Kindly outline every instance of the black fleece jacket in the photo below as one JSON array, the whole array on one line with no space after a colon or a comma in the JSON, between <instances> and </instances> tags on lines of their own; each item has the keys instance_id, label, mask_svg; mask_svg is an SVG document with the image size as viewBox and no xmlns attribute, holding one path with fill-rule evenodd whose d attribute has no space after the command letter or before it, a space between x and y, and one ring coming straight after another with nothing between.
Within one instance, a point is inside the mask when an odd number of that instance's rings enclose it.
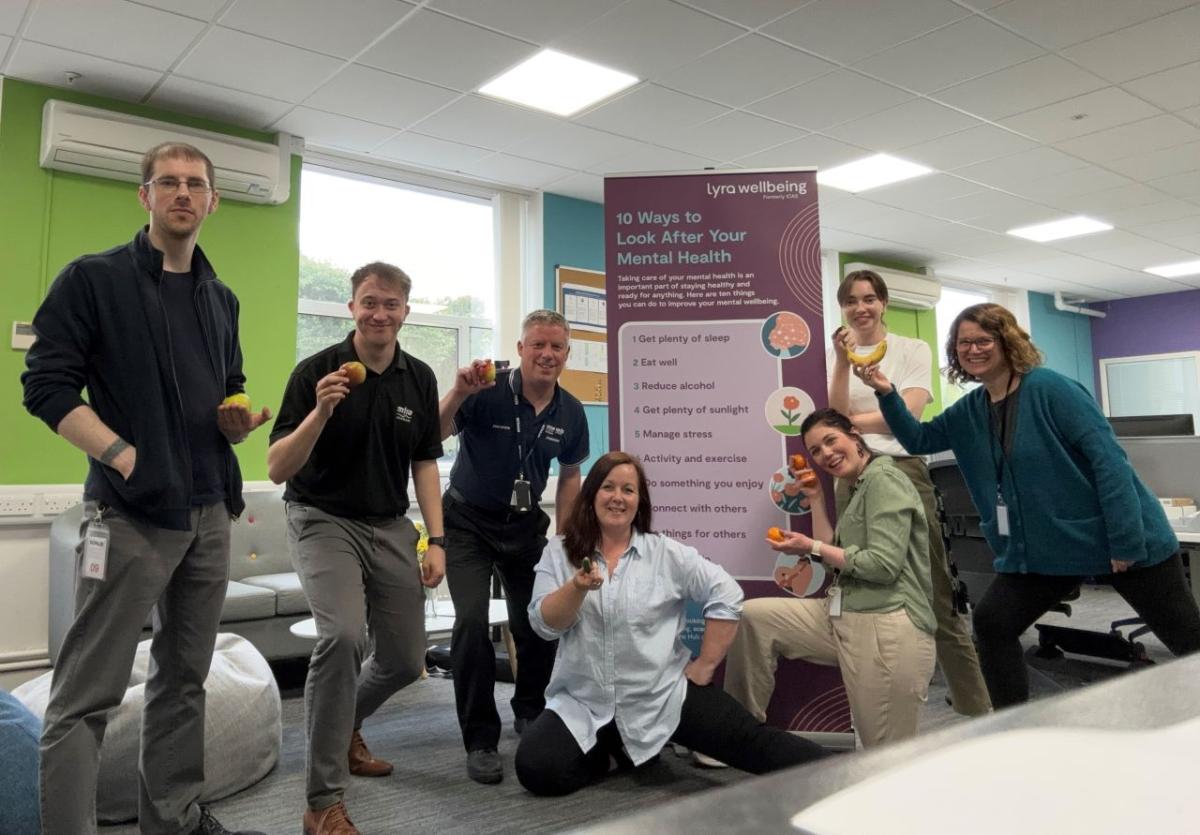
<instances>
[{"instance_id":1,"label":"black fleece jacket","mask_svg":"<svg viewBox=\"0 0 1200 835\"><path fill-rule=\"evenodd\" d=\"M84 495L163 528L185 530L190 527L192 471L180 390L189 381L177 379L168 322L162 299L163 257L142 229L131 243L73 261L58 275L33 320L36 341L25 356L27 369L22 375L25 408L55 431L65 415L85 403L80 392L86 387L89 404L103 422L137 449L136 465L127 482L117 471L90 458ZM238 300L220 280L198 246L191 261L196 283L194 299L210 361L217 379L223 380L226 395L242 391L245 383L238 334ZM231 447L225 442L220 450L226 474L227 505L232 515L240 515L244 507L240 469Z\"/></svg>"}]
</instances>

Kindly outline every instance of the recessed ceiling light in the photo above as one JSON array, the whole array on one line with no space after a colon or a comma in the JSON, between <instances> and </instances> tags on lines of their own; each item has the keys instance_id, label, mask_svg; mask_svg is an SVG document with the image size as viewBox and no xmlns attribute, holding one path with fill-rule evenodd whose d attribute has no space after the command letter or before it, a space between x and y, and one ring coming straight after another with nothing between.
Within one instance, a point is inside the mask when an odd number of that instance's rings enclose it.
<instances>
[{"instance_id":1,"label":"recessed ceiling light","mask_svg":"<svg viewBox=\"0 0 1200 835\"><path fill-rule=\"evenodd\" d=\"M1144 268L1144 272L1168 278L1200 274L1200 260L1189 261Z\"/></svg>"},{"instance_id":2,"label":"recessed ceiling light","mask_svg":"<svg viewBox=\"0 0 1200 835\"><path fill-rule=\"evenodd\" d=\"M931 173L930 168L885 154L878 154L818 172L817 183L852 192L859 192Z\"/></svg>"},{"instance_id":3,"label":"recessed ceiling light","mask_svg":"<svg viewBox=\"0 0 1200 835\"><path fill-rule=\"evenodd\" d=\"M480 88L483 94L563 116L571 115L638 82L638 77L552 50L545 49Z\"/></svg>"},{"instance_id":4,"label":"recessed ceiling light","mask_svg":"<svg viewBox=\"0 0 1200 835\"><path fill-rule=\"evenodd\" d=\"M1110 230L1114 228L1109 224L1082 216L1075 216L1049 222L1011 229L1006 232L1008 234L1038 242L1045 242Z\"/></svg>"}]
</instances>

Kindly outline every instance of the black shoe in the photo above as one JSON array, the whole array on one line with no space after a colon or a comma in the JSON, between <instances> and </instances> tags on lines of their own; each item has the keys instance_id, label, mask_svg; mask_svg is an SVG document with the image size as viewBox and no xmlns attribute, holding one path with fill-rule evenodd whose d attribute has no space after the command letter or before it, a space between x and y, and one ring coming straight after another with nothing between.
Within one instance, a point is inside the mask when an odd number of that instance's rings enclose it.
<instances>
[{"instance_id":1,"label":"black shoe","mask_svg":"<svg viewBox=\"0 0 1200 835\"><path fill-rule=\"evenodd\" d=\"M517 716L514 719L513 726L515 733L519 736L523 734L524 730L528 727L531 722L531 720L525 717Z\"/></svg>"},{"instance_id":2,"label":"black shoe","mask_svg":"<svg viewBox=\"0 0 1200 835\"><path fill-rule=\"evenodd\" d=\"M502 762L496 749L491 748L473 750L468 752L467 767L468 776L473 780L482 784L495 784L501 782L503 778L503 769Z\"/></svg>"},{"instance_id":3,"label":"black shoe","mask_svg":"<svg viewBox=\"0 0 1200 835\"><path fill-rule=\"evenodd\" d=\"M265 835L261 832L248 830L229 831L211 813L207 807L200 806L200 818L196 827L192 832L192 835Z\"/></svg>"}]
</instances>

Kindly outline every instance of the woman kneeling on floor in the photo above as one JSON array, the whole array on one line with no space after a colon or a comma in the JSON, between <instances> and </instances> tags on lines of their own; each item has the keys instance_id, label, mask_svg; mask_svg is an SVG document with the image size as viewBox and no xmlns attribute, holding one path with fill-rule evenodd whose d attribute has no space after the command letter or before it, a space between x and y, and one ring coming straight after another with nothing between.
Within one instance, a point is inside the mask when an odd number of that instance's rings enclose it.
<instances>
[{"instance_id":1,"label":"woman kneeling on floor","mask_svg":"<svg viewBox=\"0 0 1200 835\"><path fill-rule=\"evenodd\" d=\"M743 595L739 586L724 570L689 547L651 530L651 501L640 460L616 450L601 457L592 468L560 536L550 541L538 566L529 613L532 627L547 640L560 640L545 711L524 731L516 756L516 773L524 788L537 795L566 795L607 774L610 757L636 767L649 761L669 740L748 772L763 773L816 759L826 753L819 745L762 724L719 688L711 680L737 630ZM703 606L705 632L699 657L693 660L680 638L685 624L685 604L690 600Z\"/></svg>"},{"instance_id":2,"label":"woman kneeling on floor","mask_svg":"<svg viewBox=\"0 0 1200 835\"><path fill-rule=\"evenodd\" d=\"M935 659L935 623L931 603L928 530L921 499L908 477L886 456L873 455L847 417L832 409L821 409L802 422L801 433L813 462L827 473L852 484L850 497L835 531L828 518L821 481L803 489L812 508L814 538L786 530L782 542L767 541L777 551L808 556L837 573L828 597L820 599L759 598L746 603L741 627L728 657L724 688L758 718L764 718L775 684L775 671L780 657L840 667L854 723L864 748L916 735L920 709L926 700Z\"/></svg>"}]
</instances>

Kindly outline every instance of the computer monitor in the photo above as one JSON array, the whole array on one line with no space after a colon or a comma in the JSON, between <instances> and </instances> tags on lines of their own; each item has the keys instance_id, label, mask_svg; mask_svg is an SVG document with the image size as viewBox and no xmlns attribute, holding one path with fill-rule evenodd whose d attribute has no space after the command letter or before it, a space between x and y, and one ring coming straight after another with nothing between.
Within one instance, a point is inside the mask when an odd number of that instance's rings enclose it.
<instances>
[{"instance_id":1,"label":"computer monitor","mask_svg":"<svg viewBox=\"0 0 1200 835\"><path fill-rule=\"evenodd\" d=\"M1170 414L1168 415L1146 415L1109 417L1108 419L1117 437L1182 436L1195 435L1193 414Z\"/></svg>"}]
</instances>

